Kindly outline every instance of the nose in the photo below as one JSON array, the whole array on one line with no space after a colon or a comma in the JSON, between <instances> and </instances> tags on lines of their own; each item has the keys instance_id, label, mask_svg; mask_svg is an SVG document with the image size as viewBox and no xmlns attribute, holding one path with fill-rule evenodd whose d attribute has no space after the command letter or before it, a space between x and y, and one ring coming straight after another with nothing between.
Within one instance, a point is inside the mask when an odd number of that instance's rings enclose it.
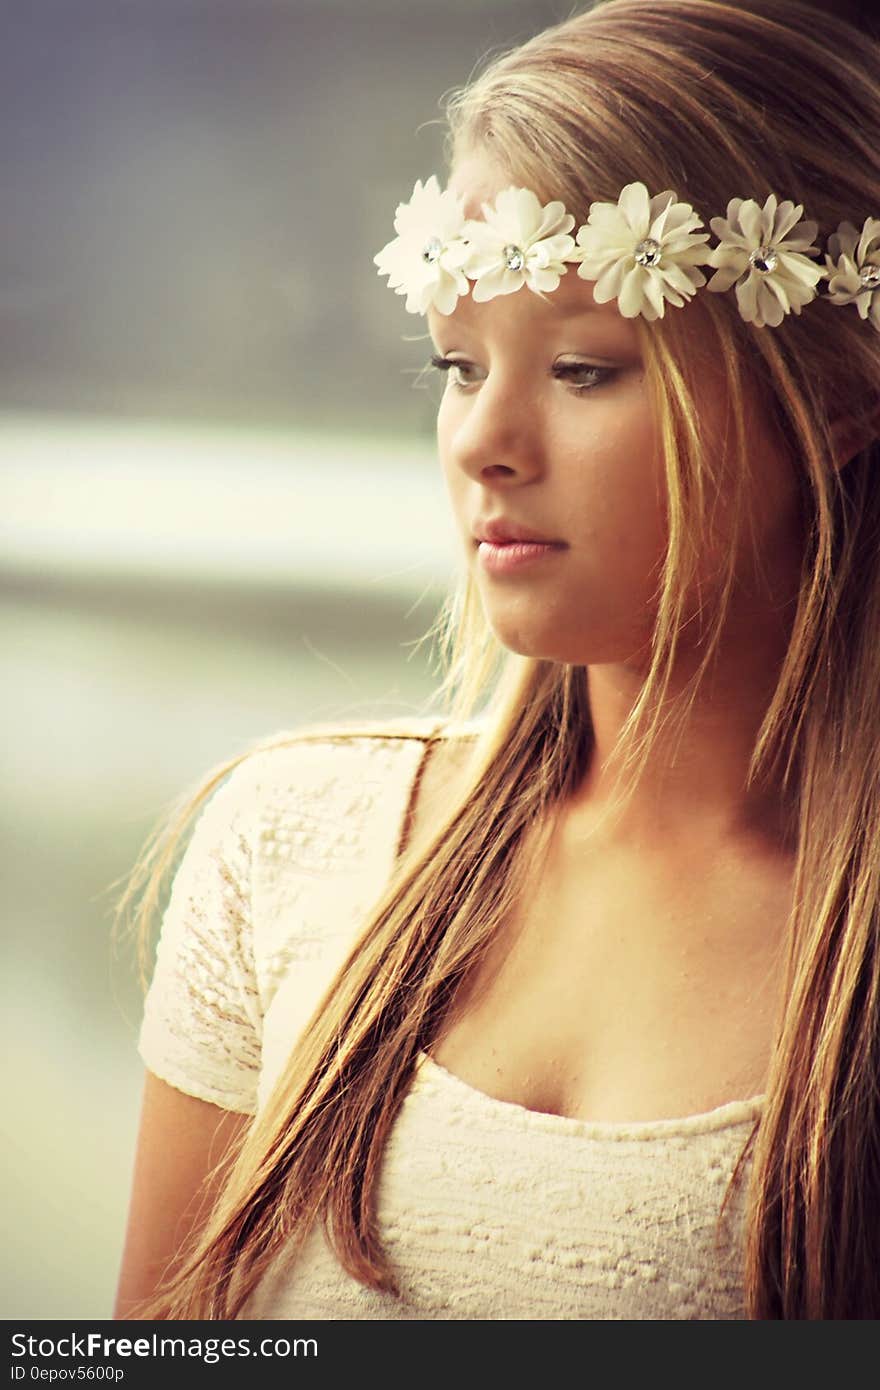
<instances>
[{"instance_id":1,"label":"nose","mask_svg":"<svg viewBox=\"0 0 880 1390\"><path fill-rule=\"evenodd\" d=\"M442 445L445 441L448 460L473 480L530 480L544 468L538 405L520 382L512 379L506 381L494 374L486 378L474 394L457 398L448 411L441 410L437 423Z\"/></svg>"}]
</instances>

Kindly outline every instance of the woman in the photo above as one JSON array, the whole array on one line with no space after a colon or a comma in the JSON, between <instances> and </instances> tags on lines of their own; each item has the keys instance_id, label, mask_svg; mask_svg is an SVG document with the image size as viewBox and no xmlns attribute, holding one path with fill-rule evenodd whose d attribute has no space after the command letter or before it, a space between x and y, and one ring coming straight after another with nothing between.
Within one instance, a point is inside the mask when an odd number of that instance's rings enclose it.
<instances>
[{"instance_id":1,"label":"woman","mask_svg":"<svg viewBox=\"0 0 880 1390\"><path fill-rule=\"evenodd\" d=\"M609 0L499 57L449 102L451 170L446 189L420 180L376 262L412 312L425 313L446 385L438 418L439 451L466 560L462 589L447 605L449 715L402 724L306 730L242 759L203 813L176 879L141 1037L148 1075L119 1313L164 1317L539 1318L859 1318L880 1316L880 1029L878 681L880 436L880 53L867 36L789 0Z\"/></svg>"}]
</instances>

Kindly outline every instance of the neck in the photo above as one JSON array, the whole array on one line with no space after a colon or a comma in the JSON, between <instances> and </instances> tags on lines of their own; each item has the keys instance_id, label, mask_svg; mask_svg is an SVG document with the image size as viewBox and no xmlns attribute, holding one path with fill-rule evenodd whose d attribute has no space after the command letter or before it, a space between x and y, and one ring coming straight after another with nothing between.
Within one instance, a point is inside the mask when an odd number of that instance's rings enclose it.
<instances>
[{"instance_id":1,"label":"neck","mask_svg":"<svg viewBox=\"0 0 880 1390\"><path fill-rule=\"evenodd\" d=\"M784 636L775 638L769 632L762 642L752 629L746 642L730 644L703 682L680 734L661 733L633 794L623 807L611 810L613 789L619 768L611 757L614 743L641 687L643 674L621 663L588 668L589 695L595 747L588 771L567 808L571 825L593 833L602 817L602 836L619 844L627 843L644 850L745 840L762 842L768 850L784 854L793 851L793 792L776 781L747 786L747 773L756 738L774 689L785 647ZM696 663L683 658L668 694L682 691Z\"/></svg>"}]
</instances>

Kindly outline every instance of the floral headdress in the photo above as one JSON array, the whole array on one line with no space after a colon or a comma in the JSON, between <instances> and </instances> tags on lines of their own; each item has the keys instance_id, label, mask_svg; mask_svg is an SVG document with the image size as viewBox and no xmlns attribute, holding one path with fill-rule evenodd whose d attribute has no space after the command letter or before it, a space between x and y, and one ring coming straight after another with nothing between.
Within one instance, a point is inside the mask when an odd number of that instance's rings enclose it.
<instances>
[{"instance_id":1,"label":"floral headdress","mask_svg":"<svg viewBox=\"0 0 880 1390\"><path fill-rule=\"evenodd\" d=\"M827 299L838 305L852 304L880 332L880 219L867 217L861 231L846 221L828 238L824 267L817 263L817 223L804 219L804 206L769 195L763 206L751 199L732 198L725 218L713 217L709 223L718 243L712 249L700 215L670 189L652 196L641 181L624 186L616 203L592 202L586 220L572 236L576 220L558 200L544 205L532 190L511 185L482 207L483 219L466 218L462 200L432 175L424 184L417 180L409 202L398 205L394 225L397 236L373 257L395 292L406 295L406 310L424 314L430 306L446 316L469 290L478 303L525 288L541 295L557 288L570 263L577 265L577 276L595 283L594 296L598 304L615 300L623 317L663 318L667 303L680 308L703 286L715 293L734 287L741 318L757 327L778 327L790 312L797 314L817 295L820 281L828 281ZM708 282L702 266L715 270Z\"/></svg>"}]
</instances>

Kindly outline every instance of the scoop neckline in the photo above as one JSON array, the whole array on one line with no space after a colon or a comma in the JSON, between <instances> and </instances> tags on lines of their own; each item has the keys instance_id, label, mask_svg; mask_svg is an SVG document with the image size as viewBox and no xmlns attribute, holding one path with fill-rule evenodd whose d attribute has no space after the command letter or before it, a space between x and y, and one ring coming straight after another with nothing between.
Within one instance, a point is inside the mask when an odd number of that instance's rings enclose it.
<instances>
[{"instance_id":1,"label":"scoop neckline","mask_svg":"<svg viewBox=\"0 0 880 1390\"><path fill-rule=\"evenodd\" d=\"M480 1090L448 1070L423 1049L418 1053L418 1067L423 1074L430 1076L473 1106L523 1127L580 1137L611 1140L633 1139L646 1140L698 1135L746 1124L759 1116L766 1098L765 1092L745 1100L730 1101L710 1110L686 1116L644 1121L598 1121L534 1110L515 1102L500 1099Z\"/></svg>"}]
</instances>

